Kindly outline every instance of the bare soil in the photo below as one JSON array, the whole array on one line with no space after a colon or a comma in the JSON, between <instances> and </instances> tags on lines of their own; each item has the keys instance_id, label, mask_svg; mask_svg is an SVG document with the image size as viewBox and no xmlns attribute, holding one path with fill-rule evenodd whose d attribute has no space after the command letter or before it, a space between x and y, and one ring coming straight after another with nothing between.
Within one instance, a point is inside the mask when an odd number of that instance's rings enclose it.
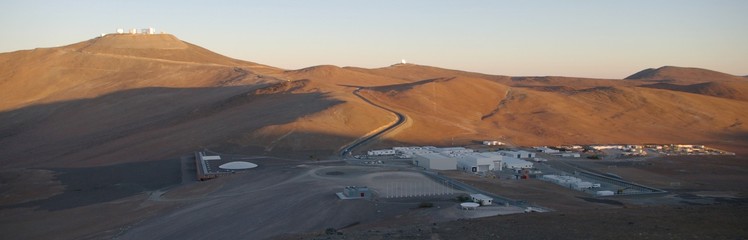
<instances>
[{"instance_id":1,"label":"bare soil","mask_svg":"<svg viewBox=\"0 0 748 240\"><path fill-rule=\"evenodd\" d=\"M399 224L360 226L354 229L340 229L332 234L320 232L279 237L278 239L502 239L506 238L533 239L741 239L748 238L748 231L745 227L744 215L748 213L746 165L743 157L723 156L674 156L633 162L625 161L578 160L574 163L598 171L616 173L628 180L668 190L668 194L645 196L624 196L600 198L534 179L526 180L513 180L486 178L472 174L455 171L446 171L441 173L499 195L522 200L556 210L552 212L509 215L445 222L419 222L414 225L403 225ZM673 180L681 185L672 185Z\"/></svg>"},{"instance_id":2,"label":"bare soil","mask_svg":"<svg viewBox=\"0 0 748 240\"><path fill-rule=\"evenodd\" d=\"M745 227L744 215L748 213L748 205L718 205L716 206L673 206L620 209L590 209L574 211L524 214L492 217L440 223L425 222L412 225L387 228L375 228L357 231L340 230L339 233L327 234L321 231L304 235L281 237L276 239L438 239L743 239L748 238L748 231Z\"/></svg>"},{"instance_id":3,"label":"bare soil","mask_svg":"<svg viewBox=\"0 0 748 240\"><path fill-rule=\"evenodd\" d=\"M557 211L573 211L585 208L622 208L622 203L615 201L591 202L585 199L592 195L535 179L515 180L488 178L478 176L474 174L457 171L446 171L444 174L456 180L464 182L495 194L517 200L523 200L533 205L537 205Z\"/></svg>"}]
</instances>

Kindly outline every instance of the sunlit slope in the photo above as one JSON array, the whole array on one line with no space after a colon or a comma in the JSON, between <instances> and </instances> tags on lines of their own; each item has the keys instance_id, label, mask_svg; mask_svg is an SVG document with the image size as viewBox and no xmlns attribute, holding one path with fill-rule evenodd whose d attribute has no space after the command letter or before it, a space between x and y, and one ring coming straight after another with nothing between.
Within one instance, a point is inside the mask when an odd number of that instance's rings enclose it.
<instances>
[{"instance_id":1,"label":"sunlit slope","mask_svg":"<svg viewBox=\"0 0 748 240\"><path fill-rule=\"evenodd\" d=\"M463 139L472 139L490 136L491 132L486 132L481 119L492 112L505 96L510 88L500 83L481 79L462 77L444 78L427 80L415 83L369 89L362 91L363 95L375 101L380 102L394 110L402 113L408 116L408 121L403 129L396 134L389 136L392 141L420 144L443 144L454 136Z\"/></svg>"},{"instance_id":2,"label":"sunlit slope","mask_svg":"<svg viewBox=\"0 0 748 240\"><path fill-rule=\"evenodd\" d=\"M0 110L12 109L28 105L99 96L117 91L147 87L203 87L227 85L243 85L276 81L270 77L264 76L259 72L270 72L267 67L252 63L231 59L179 40L172 35L110 35L63 47L28 50L0 54L0 95L4 96L0 104Z\"/></svg>"},{"instance_id":3,"label":"sunlit slope","mask_svg":"<svg viewBox=\"0 0 748 240\"><path fill-rule=\"evenodd\" d=\"M360 87L383 86L407 82L407 80L352 71L334 66L325 65L296 70L284 72L283 78L296 79L308 81L308 88L324 94L328 98L340 103L317 113L307 115L292 122L288 123L270 125L230 141L240 146L261 146L267 153L281 154L292 152L309 153L304 155L315 158L334 155L339 148L353 141L358 138L376 131L396 120L396 116L390 113L369 104L352 94L354 90Z\"/></svg>"},{"instance_id":4,"label":"sunlit slope","mask_svg":"<svg viewBox=\"0 0 748 240\"><path fill-rule=\"evenodd\" d=\"M554 76L524 76L513 77L501 75L494 75L470 72L413 64L396 64L387 67L370 69L351 67L346 67L345 69L376 75L402 79L408 81L419 81L431 79L460 77L477 78L494 81L509 86L561 86L579 88L601 86L634 86L638 83L627 81L620 81L608 79L597 79Z\"/></svg>"},{"instance_id":5,"label":"sunlit slope","mask_svg":"<svg viewBox=\"0 0 748 240\"><path fill-rule=\"evenodd\" d=\"M545 88L511 87L485 79L454 78L422 82L418 85L399 88L379 88L364 93L413 118L409 128L391 138L395 142L448 145L455 141L459 144L466 144L472 140L489 139L501 139L521 145L577 143L609 143L626 142L637 143L652 142L711 141L723 134L747 131L742 122L748 118L748 105L744 102L680 92L634 87L596 87L584 89L568 88Z\"/></svg>"},{"instance_id":6,"label":"sunlit slope","mask_svg":"<svg viewBox=\"0 0 748 240\"><path fill-rule=\"evenodd\" d=\"M626 80L632 80L648 82L663 82L684 85L699 83L721 81L746 81L745 78L724 73L706 69L669 66L664 66L656 69L652 68L646 69L636 73L626 78Z\"/></svg>"}]
</instances>

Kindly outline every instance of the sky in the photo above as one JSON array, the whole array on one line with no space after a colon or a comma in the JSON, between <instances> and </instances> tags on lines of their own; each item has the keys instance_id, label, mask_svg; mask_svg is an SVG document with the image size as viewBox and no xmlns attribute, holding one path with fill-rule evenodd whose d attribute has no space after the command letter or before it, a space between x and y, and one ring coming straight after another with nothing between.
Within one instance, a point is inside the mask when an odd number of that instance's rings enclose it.
<instances>
[{"instance_id":1,"label":"sky","mask_svg":"<svg viewBox=\"0 0 748 240\"><path fill-rule=\"evenodd\" d=\"M372 68L385 67L405 59L411 63L492 74L516 76L565 76L621 79L643 69L665 66L700 67L737 75L748 75L748 1L742 0L606 0L488 1L348 0L199 1L195 0L164 1L114 0L1 0L0 5L0 25L4 30L0 37L0 52L66 45L94 38L102 33L112 33L118 28L154 28L174 35L183 40L230 57L288 69L295 69L326 64Z\"/></svg>"}]
</instances>

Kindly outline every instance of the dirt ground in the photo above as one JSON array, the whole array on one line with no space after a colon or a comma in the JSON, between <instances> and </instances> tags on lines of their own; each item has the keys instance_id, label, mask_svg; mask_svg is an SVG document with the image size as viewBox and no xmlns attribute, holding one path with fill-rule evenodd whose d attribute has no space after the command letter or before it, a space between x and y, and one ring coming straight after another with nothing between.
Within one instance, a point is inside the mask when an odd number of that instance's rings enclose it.
<instances>
[{"instance_id":1,"label":"dirt ground","mask_svg":"<svg viewBox=\"0 0 748 240\"><path fill-rule=\"evenodd\" d=\"M582 208L620 208L623 204L616 202L592 203L586 200L591 195L536 179L518 180L498 179L481 177L474 174L466 173L459 171L444 171L443 174L459 181L464 182L495 194L517 200L522 200L531 204L558 211L576 210Z\"/></svg>"},{"instance_id":2,"label":"dirt ground","mask_svg":"<svg viewBox=\"0 0 748 240\"><path fill-rule=\"evenodd\" d=\"M36 169L13 169L0 172L0 197L0 206L18 204L31 201L45 199L61 193L65 189L59 180L55 179L55 172L50 170Z\"/></svg>"},{"instance_id":3,"label":"dirt ground","mask_svg":"<svg viewBox=\"0 0 748 240\"><path fill-rule=\"evenodd\" d=\"M526 239L620 239L643 238L657 239L710 238L746 238L742 215L746 213L745 184L746 164L740 158L722 157L705 158L670 157L642 162L607 162L580 160L576 163L591 169L615 173L629 180L669 190L670 194L651 197L595 198L587 194L535 179L517 180L485 178L457 171L442 171L444 175L496 194L554 210L553 212L496 216L501 214L520 213L522 208L484 207L474 211L460 210L455 198L461 191L445 189L421 174L401 168L376 167L265 158L251 159L260 166L251 170L203 182L194 181L192 162L179 159L78 169L4 171L2 175L3 201L0 210L0 239L47 239L51 236L61 239L181 239L208 238L227 239L239 236L250 236L254 239L479 239L514 237ZM340 200L334 194L349 185L369 186L378 196L371 200ZM328 235L322 232L327 228L335 229L343 235ZM693 222L707 224L708 229L699 230ZM419 208L419 203L432 203L432 208ZM22 190L35 185L32 192ZM414 196L400 197L404 192Z\"/></svg>"},{"instance_id":4,"label":"dirt ground","mask_svg":"<svg viewBox=\"0 0 748 240\"><path fill-rule=\"evenodd\" d=\"M276 239L416 239L590 239L748 239L748 230L745 226L744 216L748 213L748 205L716 205L714 206L682 206L650 207L627 209L595 209L561 212L555 212L509 215L449 222L443 223L424 222L413 225L385 228L372 228L365 230L350 231L345 229L330 234L319 232L293 236L285 236Z\"/></svg>"},{"instance_id":5,"label":"dirt ground","mask_svg":"<svg viewBox=\"0 0 748 240\"><path fill-rule=\"evenodd\" d=\"M257 239L264 239L282 234L311 232L331 228L355 228L359 225L363 226L376 225L394 218L408 223L424 221L444 221L519 212L521 209L500 207L478 211L463 211L459 209L454 194L439 194L423 192L417 197L394 198L378 197L391 195L386 194L389 179L399 179L403 182L411 182L421 184L413 186L430 186L428 177L414 172L373 167L351 166L322 166L311 163L306 165L301 163L260 167L244 173L220 177L215 180L184 186L150 198L153 202L182 202L182 208L167 214L148 219L132 226L117 238L128 239L156 238L161 239L200 239L209 238L228 239L238 236L250 236ZM335 194L346 186L369 186L377 195L373 200L339 200ZM418 208L423 201L435 205L430 208ZM263 161L254 161L261 166ZM211 185L205 189L201 185Z\"/></svg>"},{"instance_id":6,"label":"dirt ground","mask_svg":"<svg viewBox=\"0 0 748 240\"><path fill-rule=\"evenodd\" d=\"M2 239L49 239L51 235L59 239L75 239L98 238L115 234L128 224L142 220L177 206L179 204L165 204L147 201L149 191L165 188L181 183L180 159L161 161L119 164L101 167L37 170L25 170L3 171L3 202L0 206L0 234ZM33 199L28 196L38 196Z\"/></svg>"},{"instance_id":7,"label":"dirt ground","mask_svg":"<svg viewBox=\"0 0 748 240\"><path fill-rule=\"evenodd\" d=\"M608 172L616 174L625 179L673 192L711 191L732 192L738 197L748 197L748 187L745 183L748 179L748 158L741 156L669 156L649 159L645 161L612 161L578 160L573 163L604 173Z\"/></svg>"},{"instance_id":8,"label":"dirt ground","mask_svg":"<svg viewBox=\"0 0 748 240\"><path fill-rule=\"evenodd\" d=\"M574 164L598 171L615 173L628 180L669 191L669 193L649 196L638 196L599 198L535 179L525 180L513 180L486 178L456 171L446 171L442 173L455 179L500 195L553 209L553 212L510 215L452 221L444 223L430 222L420 222L415 225L388 225L341 229L336 232L320 232L280 237L277 239L505 239L509 238L524 239L748 239L748 230L745 226L745 216L748 212L748 201L746 188L748 164L742 156L679 156L652 159L634 162L621 161L575 160Z\"/></svg>"}]
</instances>

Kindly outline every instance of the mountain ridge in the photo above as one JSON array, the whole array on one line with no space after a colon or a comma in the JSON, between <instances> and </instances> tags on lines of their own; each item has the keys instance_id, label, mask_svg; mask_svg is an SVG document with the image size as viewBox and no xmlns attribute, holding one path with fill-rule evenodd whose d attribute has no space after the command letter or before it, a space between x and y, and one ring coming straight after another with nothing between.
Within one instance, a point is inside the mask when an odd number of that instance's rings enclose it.
<instances>
[{"instance_id":1,"label":"mountain ridge","mask_svg":"<svg viewBox=\"0 0 748 240\"><path fill-rule=\"evenodd\" d=\"M618 142L688 142L722 144L731 150L747 146L744 140L735 137L748 130L742 123L748 119L744 78L707 70L666 67L632 75L636 80L597 79L568 77L515 77L477 73L413 64L399 64L373 69L325 65L289 70L229 58L183 41L171 35L153 36L112 35L60 47L0 53L0 133L0 154L28 160L14 161L17 166L103 165L124 162L157 160L203 147L249 154L301 157L336 155L338 148L395 120L395 116L366 102L352 93L357 89L370 100L406 115L409 119L404 126L373 143L368 147L389 147L399 145L438 145L469 144L476 140L497 139L518 145L588 144ZM675 81L653 85L669 75ZM135 159L126 153L132 151L140 153ZM151 150L148 145L171 151Z\"/></svg>"},{"instance_id":2,"label":"mountain ridge","mask_svg":"<svg viewBox=\"0 0 748 240\"><path fill-rule=\"evenodd\" d=\"M738 81L743 80L740 77L716 71L701 68L668 66L664 66L656 69L652 68L645 69L629 76L623 79L628 80L641 80L659 82L664 82L684 84L691 84L712 81L717 81L732 80Z\"/></svg>"}]
</instances>

